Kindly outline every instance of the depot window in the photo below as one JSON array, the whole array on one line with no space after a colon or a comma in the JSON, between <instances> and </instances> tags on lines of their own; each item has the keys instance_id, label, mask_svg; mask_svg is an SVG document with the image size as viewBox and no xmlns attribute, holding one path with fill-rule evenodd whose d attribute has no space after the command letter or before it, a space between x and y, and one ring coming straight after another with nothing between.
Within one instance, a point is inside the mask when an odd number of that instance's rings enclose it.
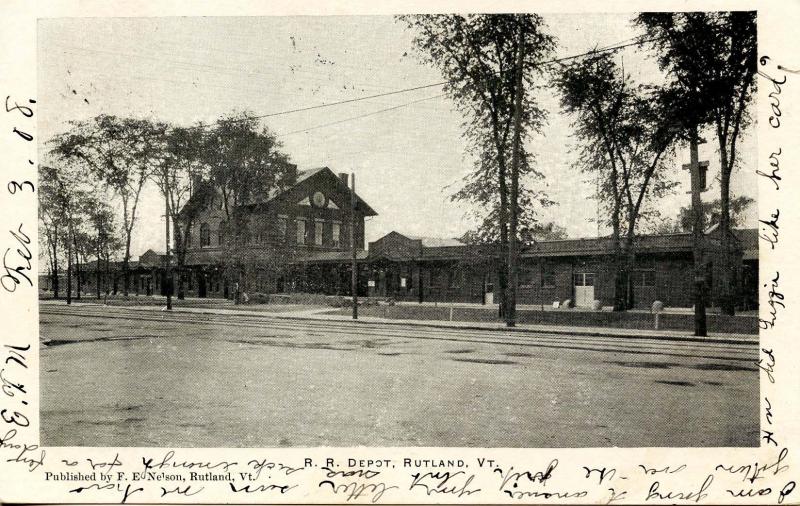
<instances>
[{"instance_id":1,"label":"depot window","mask_svg":"<svg viewBox=\"0 0 800 506\"><path fill-rule=\"evenodd\" d=\"M448 287L453 289L457 289L461 287L463 279L463 271L457 268L453 271L449 271Z\"/></svg>"},{"instance_id":2,"label":"depot window","mask_svg":"<svg viewBox=\"0 0 800 506\"><path fill-rule=\"evenodd\" d=\"M332 246L336 248L340 247L341 244L340 239L341 231L341 227L340 223L334 222L332 225Z\"/></svg>"},{"instance_id":3,"label":"depot window","mask_svg":"<svg viewBox=\"0 0 800 506\"><path fill-rule=\"evenodd\" d=\"M555 287L555 272L551 269L546 269L542 271L542 275L541 286L544 288L551 288Z\"/></svg>"},{"instance_id":4,"label":"depot window","mask_svg":"<svg viewBox=\"0 0 800 506\"><path fill-rule=\"evenodd\" d=\"M306 226L306 222L302 219L298 219L296 222L296 240L297 244L301 245L305 244Z\"/></svg>"},{"instance_id":5,"label":"depot window","mask_svg":"<svg viewBox=\"0 0 800 506\"><path fill-rule=\"evenodd\" d=\"M316 220L314 230L314 241L315 245L319 246L323 246L323 241L324 221Z\"/></svg>"},{"instance_id":6,"label":"depot window","mask_svg":"<svg viewBox=\"0 0 800 506\"><path fill-rule=\"evenodd\" d=\"M210 228L208 223L203 223L200 228L200 243L201 247L206 247L210 246Z\"/></svg>"},{"instance_id":7,"label":"depot window","mask_svg":"<svg viewBox=\"0 0 800 506\"><path fill-rule=\"evenodd\" d=\"M518 277L518 286L522 288L531 288L534 284L534 272L530 269L526 269L524 268L519 271Z\"/></svg>"},{"instance_id":8,"label":"depot window","mask_svg":"<svg viewBox=\"0 0 800 506\"><path fill-rule=\"evenodd\" d=\"M282 240L286 238L287 228L287 216L278 216L277 225L278 236Z\"/></svg>"}]
</instances>

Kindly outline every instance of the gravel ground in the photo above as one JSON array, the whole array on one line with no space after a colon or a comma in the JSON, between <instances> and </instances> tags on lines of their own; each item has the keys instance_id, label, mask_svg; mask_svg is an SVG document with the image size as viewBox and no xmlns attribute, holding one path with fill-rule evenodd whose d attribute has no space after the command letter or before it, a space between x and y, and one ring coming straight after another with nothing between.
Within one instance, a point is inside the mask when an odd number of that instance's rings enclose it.
<instances>
[{"instance_id":1,"label":"gravel ground","mask_svg":"<svg viewBox=\"0 0 800 506\"><path fill-rule=\"evenodd\" d=\"M499 336L497 332L428 329L392 326L274 320L250 325L231 317L184 317L138 311L135 319L86 316L86 308L74 308L61 313L41 312L41 424L43 445L218 447L342 446L591 447L622 446L754 446L758 444L758 373L754 362L757 350L738 346L561 336L531 338Z\"/></svg>"}]
</instances>

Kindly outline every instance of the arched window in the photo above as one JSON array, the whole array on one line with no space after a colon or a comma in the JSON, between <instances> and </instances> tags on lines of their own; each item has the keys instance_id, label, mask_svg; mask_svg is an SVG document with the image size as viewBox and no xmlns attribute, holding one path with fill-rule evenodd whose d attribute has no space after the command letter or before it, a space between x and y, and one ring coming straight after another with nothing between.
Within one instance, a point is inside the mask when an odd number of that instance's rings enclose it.
<instances>
[{"instance_id":1,"label":"arched window","mask_svg":"<svg viewBox=\"0 0 800 506\"><path fill-rule=\"evenodd\" d=\"M219 225L218 234L218 245L223 245L226 239L227 227L227 225L225 221L221 221Z\"/></svg>"},{"instance_id":2,"label":"arched window","mask_svg":"<svg viewBox=\"0 0 800 506\"><path fill-rule=\"evenodd\" d=\"M206 247L210 246L210 229L208 223L202 223L200 229L200 243L201 247Z\"/></svg>"}]
</instances>

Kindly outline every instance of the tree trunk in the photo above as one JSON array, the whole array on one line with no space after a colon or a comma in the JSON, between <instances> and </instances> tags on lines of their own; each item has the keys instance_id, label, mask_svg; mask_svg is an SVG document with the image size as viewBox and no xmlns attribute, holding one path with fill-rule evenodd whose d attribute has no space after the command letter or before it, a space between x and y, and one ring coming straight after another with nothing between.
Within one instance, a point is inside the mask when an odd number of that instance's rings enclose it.
<instances>
[{"instance_id":1,"label":"tree trunk","mask_svg":"<svg viewBox=\"0 0 800 506\"><path fill-rule=\"evenodd\" d=\"M53 286L54 298L58 300L59 294L59 280L58 257L58 253L57 249L58 239L57 228L54 226L53 247Z\"/></svg>"},{"instance_id":2,"label":"tree trunk","mask_svg":"<svg viewBox=\"0 0 800 506\"><path fill-rule=\"evenodd\" d=\"M99 301L101 297L101 271L100 267L101 263L101 252L99 248L96 257L97 262L96 265L96 297Z\"/></svg>"},{"instance_id":3,"label":"tree trunk","mask_svg":"<svg viewBox=\"0 0 800 506\"><path fill-rule=\"evenodd\" d=\"M168 192L165 192L165 264L166 301L166 309L171 311L172 307L173 277L171 269L171 253L170 244L171 240L170 233L170 219L171 219L169 203ZM137 295L138 293L138 282L137 284Z\"/></svg>"},{"instance_id":4,"label":"tree trunk","mask_svg":"<svg viewBox=\"0 0 800 506\"><path fill-rule=\"evenodd\" d=\"M518 282L517 232L518 224L518 197L520 152L521 120L523 93L523 83L524 31L520 25L518 42L516 68L516 84L514 110L514 135L512 145L511 181L510 202L510 226L509 249L509 276L510 290L507 298L506 323L507 327L514 327L516 322L516 309Z\"/></svg>"},{"instance_id":5,"label":"tree trunk","mask_svg":"<svg viewBox=\"0 0 800 506\"><path fill-rule=\"evenodd\" d=\"M625 267L625 263L622 253L614 254L615 275L614 286L615 290L613 311L625 311L627 297L626 297L628 278Z\"/></svg>"},{"instance_id":6,"label":"tree trunk","mask_svg":"<svg viewBox=\"0 0 800 506\"><path fill-rule=\"evenodd\" d=\"M625 271L625 260L620 242L620 230L619 207L620 209L619 199L617 198L614 203L614 208L612 212L612 236L615 274L614 285L614 298L613 311L624 311L626 307L626 295L627 277Z\"/></svg>"},{"instance_id":7,"label":"tree trunk","mask_svg":"<svg viewBox=\"0 0 800 506\"><path fill-rule=\"evenodd\" d=\"M705 228L700 191L700 182L697 126L690 133L690 165L692 185L692 204L693 224L692 228L693 242L693 268L695 336L705 337L707 333L707 321L705 308L706 302L706 279L705 274L706 266L704 256Z\"/></svg>"},{"instance_id":8,"label":"tree trunk","mask_svg":"<svg viewBox=\"0 0 800 506\"><path fill-rule=\"evenodd\" d=\"M508 231L508 191L506 182L505 163L505 159L501 149L498 146L498 163L499 161L498 174L500 197L499 221L500 235L498 271L499 318L505 318L507 304L507 285Z\"/></svg>"},{"instance_id":9,"label":"tree trunk","mask_svg":"<svg viewBox=\"0 0 800 506\"><path fill-rule=\"evenodd\" d=\"M632 273L635 265L635 251L634 247L635 235L633 231L633 225L631 222L630 227L631 227L626 236L623 254L624 264L623 273L624 271L625 285L625 310L633 309L635 305L633 279Z\"/></svg>"},{"instance_id":10,"label":"tree trunk","mask_svg":"<svg viewBox=\"0 0 800 506\"><path fill-rule=\"evenodd\" d=\"M77 244L76 236L73 234L73 242L75 259L76 289L76 299L79 300L81 299L81 289L82 289L80 264L79 251Z\"/></svg>"},{"instance_id":11,"label":"tree trunk","mask_svg":"<svg viewBox=\"0 0 800 506\"><path fill-rule=\"evenodd\" d=\"M496 113L492 115L492 126L494 143L497 151L498 173L498 180L500 203L500 207L498 211L498 224L500 240L498 247L497 279L498 305L499 311L498 318L504 318L507 305L507 263L508 252L507 248L508 242L508 191L506 181L506 170L505 147L504 143L499 139L500 128L497 120Z\"/></svg>"},{"instance_id":12,"label":"tree trunk","mask_svg":"<svg viewBox=\"0 0 800 506\"><path fill-rule=\"evenodd\" d=\"M130 255L131 238L131 234L127 233L126 236L125 252L123 262L123 278L124 282L123 287L123 294L126 298L129 294L130 271L129 267Z\"/></svg>"},{"instance_id":13,"label":"tree trunk","mask_svg":"<svg viewBox=\"0 0 800 506\"><path fill-rule=\"evenodd\" d=\"M721 252L719 256L720 262L718 270L721 274L719 281L714 282L719 288L719 300L722 313L728 315L735 315L735 287L736 283L735 268L733 264L732 237L730 218L730 183L731 171L729 167L728 155L725 144L725 140L720 139L721 172L720 177L720 202L721 206L720 221L720 246Z\"/></svg>"},{"instance_id":14,"label":"tree trunk","mask_svg":"<svg viewBox=\"0 0 800 506\"><path fill-rule=\"evenodd\" d=\"M186 242L182 236L179 227L175 224L175 255L177 264L176 266L178 281L177 297L180 301L185 299L185 284L184 280L185 272L185 255L186 253L184 245ZM173 219L173 223L177 223L175 219Z\"/></svg>"},{"instance_id":15,"label":"tree trunk","mask_svg":"<svg viewBox=\"0 0 800 506\"><path fill-rule=\"evenodd\" d=\"M234 291L233 296L235 305L241 304L241 295L243 288L243 283L245 276L245 266L243 262L240 262L237 266L237 273L235 286L233 287Z\"/></svg>"},{"instance_id":16,"label":"tree trunk","mask_svg":"<svg viewBox=\"0 0 800 506\"><path fill-rule=\"evenodd\" d=\"M66 299L66 303L69 305L72 301L72 243L71 238L68 238L67 243L67 280Z\"/></svg>"},{"instance_id":17,"label":"tree trunk","mask_svg":"<svg viewBox=\"0 0 800 506\"><path fill-rule=\"evenodd\" d=\"M109 266L110 262L110 254L106 254L105 258L104 277L104 289L106 301L110 291L109 278L110 274L110 270Z\"/></svg>"},{"instance_id":18,"label":"tree trunk","mask_svg":"<svg viewBox=\"0 0 800 506\"><path fill-rule=\"evenodd\" d=\"M499 317L504 318L506 313L507 303L507 283L508 233L508 227L504 219L501 219L500 233L499 256L497 268L498 282L498 292L499 298L498 302L499 310ZM501 207L507 208L507 203L502 203ZM504 189L505 184L501 185ZM505 198L501 200L507 200Z\"/></svg>"},{"instance_id":19,"label":"tree trunk","mask_svg":"<svg viewBox=\"0 0 800 506\"><path fill-rule=\"evenodd\" d=\"M628 226L626 233L624 248L624 253L626 285L626 295L625 306L626 310L633 309L635 304L634 296L633 273L635 266L635 231L637 210L633 207L629 207L627 218Z\"/></svg>"},{"instance_id":20,"label":"tree trunk","mask_svg":"<svg viewBox=\"0 0 800 506\"><path fill-rule=\"evenodd\" d=\"M177 272L177 300L185 300L185 278L184 280L185 272L182 262L179 262L176 268Z\"/></svg>"}]
</instances>

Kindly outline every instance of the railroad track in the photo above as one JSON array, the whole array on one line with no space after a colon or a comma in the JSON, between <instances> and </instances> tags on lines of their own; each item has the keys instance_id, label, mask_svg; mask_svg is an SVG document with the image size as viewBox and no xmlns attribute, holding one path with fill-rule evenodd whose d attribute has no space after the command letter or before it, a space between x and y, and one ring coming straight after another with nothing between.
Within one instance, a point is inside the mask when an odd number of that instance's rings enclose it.
<instances>
[{"instance_id":1,"label":"railroad track","mask_svg":"<svg viewBox=\"0 0 800 506\"><path fill-rule=\"evenodd\" d=\"M40 305L40 317L51 317L122 320L150 325L158 323L202 325L217 328L233 327L266 329L283 334L290 339L302 335L313 336L323 332L325 336L334 339L373 338L377 336L387 338L438 341L520 347L591 351L635 355L654 355L725 361L741 364L750 363L754 369L758 356L758 341L719 340L715 341L668 340L638 336L593 336L533 331L529 332L430 327L419 325L403 325L374 322L325 319L290 318L271 315L241 315L217 313L176 311L169 313L146 309L84 305L63 306ZM43 324L50 322L45 318Z\"/></svg>"}]
</instances>

